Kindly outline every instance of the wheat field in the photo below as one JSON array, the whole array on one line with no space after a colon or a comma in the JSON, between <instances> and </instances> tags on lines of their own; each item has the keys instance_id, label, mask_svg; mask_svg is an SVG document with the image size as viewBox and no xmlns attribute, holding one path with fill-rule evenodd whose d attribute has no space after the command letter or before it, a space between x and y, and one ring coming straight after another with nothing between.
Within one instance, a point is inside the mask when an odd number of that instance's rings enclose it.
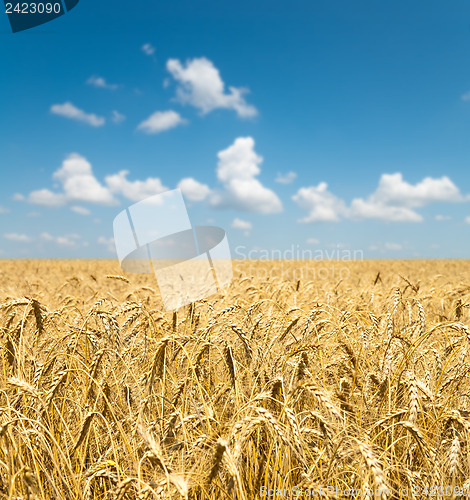
<instances>
[{"instance_id":1,"label":"wheat field","mask_svg":"<svg viewBox=\"0 0 470 500\"><path fill-rule=\"evenodd\" d=\"M310 270L328 269L314 278L299 271L305 263L283 262L282 274L275 274L280 262L235 262L233 283L226 290L174 312L164 312L154 275L124 274L115 261L0 260L0 499L80 500L169 499L236 499L305 497L408 498L415 496L466 497L470 482L469 438L470 424L469 343L470 261L372 261L340 263L348 272L340 277L330 269L335 263L310 262Z\"/></svg>"}]
</instances>

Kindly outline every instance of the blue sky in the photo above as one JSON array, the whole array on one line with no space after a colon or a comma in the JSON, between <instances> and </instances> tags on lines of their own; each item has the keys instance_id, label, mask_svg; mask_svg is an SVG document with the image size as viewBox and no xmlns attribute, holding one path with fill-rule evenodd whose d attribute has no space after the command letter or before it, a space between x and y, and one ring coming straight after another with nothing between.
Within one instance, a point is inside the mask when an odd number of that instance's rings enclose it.
<instances>
[{"instance_id":1,"label":"blue sky","mask_svg":"<svg viewBox=\"0 0 470 500\"><path fill-rule=\"evenodd\" d=\"M271 2L154 2L146 0L137 3L82 0L69 14L29 31L11 34L6 14L0 17L1 52L0 112L0 257L113 257L112 222L119 211L148 195L180 186L185 196L192 224L215 224L226 229L234 257L253 249L287 250L294 246L315 251L334 248L362 249L365 258L423 257L469 258L470 230L470 3L459 0L448 3L431 0L383 2L358 0Z\"/></svg>"}]
</instances>

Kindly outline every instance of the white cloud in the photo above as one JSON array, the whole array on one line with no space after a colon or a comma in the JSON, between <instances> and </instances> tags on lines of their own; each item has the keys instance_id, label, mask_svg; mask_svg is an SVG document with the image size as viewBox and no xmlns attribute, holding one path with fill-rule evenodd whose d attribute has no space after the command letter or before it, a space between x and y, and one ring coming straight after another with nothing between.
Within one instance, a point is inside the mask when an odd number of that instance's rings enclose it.
<instances>
[{"instance_id":1,"label":"white cloud","mask_svg":"<svg viewBox=\"0 0 470 500\"><path fill-rule=\"evenodd\" d=\"M351 204L348 208L344 201L328 191L326 183L321 183L317 186L301 188L293 198L298 205L308 212L308 216L300 220L300 222L336 221L343 217L353 219L377 219L391 221L421 222L424 218L414 209L433 203L461 202L466 200L457 187L448 177L435 178L427 177L414 185L404 181L401 172L392 174L382 174L377 189L367 198L356 198L352 200Z\"/></svg>"},{"instance_id":2,"label":"white cloud","mask_svg":"<svg viewBox=\"0 0 470 500\"><path fill-rule=\"evenodd\" d=\"M250 137L240 137L235 140L233 144L226 149L218 153L217 177L224 187L223 191L214 191L210 201L213 206L224 208L231 208L251 212L255 212L267 214L282 212L282 203L273 191L265 187L254 177L260 174L259 166L264 160L254 150L255 141Z\"/></svg>"},{"instance_id":3,"label":"white cloud","mask_svg":"<svg viewBox=\"0 0 470 500\"><path fill-rule=\"evenodd\" d=\"M123 122L126 118L126 116L122 114L115 110L113 110L112 114L112 118L113 123L118 124Z\"/></svg>"},{"instance_id":4,"label":"white cloud","mask_svg":"<svg viewBox=\"0 0 470 500\"><path fill-rule=\"evenodd\" d=\"M114 239L113 237L107 238L102 236L98 238L98 244L106 246L107 250L110 252L115 253L116 249Z\"/></svg>"},{"instance_id":5,"label":"white cloud","mask_svg":"<svg viewBox=\"0 0 470 500\"><path fill-rule=\"evenodd\" d=\"M448 202L463 201L463 198L459 190L451 180L446 176L439 178L426 177L421 181L414 185L404 181L401 173L393 174L382 174L377 190L371 197L375 203L379 201L388 205L399 205L413 207L419 207L434 202Z\"/></svg>"},{"instance_id":6,"label":"white cloud","mask_svg":"<svg viewBox=\"0 0 470 500\"><path fill-rule=\"evenodd\" d=\"M275 182L283 184L289 184L293 182L297 177L296 173L292 171L291 171L284 175L280 173L278 173L277 178L276 176Z\"/></svg>"},{"instance_id":7,"label":"white cloud","mask_svg":"<svg viewBox=\"0 0 470 500\"><path fill-rule=\"evenodd\" d=\"M444 215L436 215L435 218L436 221L444 221L451 220L452 218L452 217Z\"/></svg>"},{"instance_id":8,"label":"white cloud","mask_svg":"<svg viewBox=\"0 0 470 500\"><path fill-rule=\"evenodd\" d=\"M139 180L133 181L126 180L129 173L127 170L123 170L118 173L105 177L105 181L109 189L113 193L120 194L132 201L139 201L147 197L167 191L169 189L164 186L159 178L148 178L144 181Z\"/></svg>"},{"instance_id":9,"label":"white cloud","mask_svg":"<svg viewBox=\"0 0 470 500\"><path fill-rule=\"evenodd\" d=\"M42 232L40 236L41 239L48 242L52 242L60 246L73 247L77 245L79 240L81 239L80 235L76 234L68 234L64 236L59 236L55 237L50 234L46 232Z\"/></svg>"},{"instance_id":10,"label":"white cloud","mask_svg":"<svg viewBox=\"0 0 470 500\"><path fill-rule=\"evenodd\" d=\"M13 200L16 201L24 201L25 199L24 195L23 195L19 193L15 193L12 197Z\"/></svg>"},{"instance_id":11,"label":"white cloud","mask_svg":"<svg viewBox=\"0 0 470 500\"><path fill-rule=\"evenodd\" d=\"M8 234L4 234L4 238L10 240L10 241L27 243L33 241L30 237L25 234L13 233L6 233Z\"/></svg>"},{"instance_id":12,"label":"white cloud","mask_svg":"<svg viewBox=\"0 0 470 500\"><path fill-rule=\"evenodd\" d=\"M465 200L459 190L448 177L435 178L427 177L414 185L404 181L401 172L392 174L382 174L376 191L369 196L367 200L360 198L354 199L351 205L350 215L354 218L375 218L394 221L422 221L422 216L412 209L436 202L456 202Z\"/></svg>"},{"instance_id":13,"label":"white cloud","mask_svg":"<svg viewBox=\"0 0 470 500\"><path fill-rule=\"evenodd\" d=\"M405 207L387 205L379 201L365 200L359 198L352 201L350 213L352 218L363 219L377 219L396 222L419 222L423 220L422 216L412 209Z\"/></svg>"},{"instance_id":14,"label":"white cloud","mask_svg":"<svg viewBox=\"0 0 470 500\"><path fill-rule=\"evenodd\" d=\"M61 168L53 174L53 178L60 181L64 190L64 195L68 201L78 201L94 203L105 205L117 204L110 191L97 180L93 173L91 164L82 156L73 152L63 162Z\"/></svg>"},{"instance_id":15,"label":"white cloud","mask_svg":"<svg viewBox=\"0 0 470 500\"><path fill-rule=\"evenodd\" d=\"M76 246L77 242L72 239L74 237L62 236L58 236L56 239L57 244L61 246Z\"/></svg>"},{"instance_id":16,"label":"white cloud","mask_svg":"<svg viewBox=\"0 0 470 500\"><path fill-rule=\"evenodd\" d=\"M72 152L63 162L61 167L53 174L53 178L58 180L62 184L63 192L59 193L53 192L48 189L42 189L31 192L26 199L29 203L51 207L57 207L62 206L70 202L87 202L105 205L113 205L117 203L109 189L101 184L96 178L93 173L91 164L82 156Z\"/></svg>"},{"instance_id":17,"label":"white cloud","mask_svg":"<svg viewBox=\"0 0 470 500\"><path fill-rule=\"evenodd\" d=\"M149 43L145 43L141 48L141 49L146 55L150 56L154 54L156 50L154 46L153 48L153 45Z\"/></svg>"},{"instance_id":18,"label":"white cloud","mask_svg":"<svg viewBox=\"0 0 470 500\"><path fill-rule=\"evenodd\" d=\"M158 111L154 113L148 118L146 120L139 124L138 129L143 131L148 134L157 134L175 127L188 123L186 119L182 118L178 113L172 110L166 111Z\"/></svg>"},{"instance_id":19,"label":"white cloud","mask_svg":"<svg viewBox=\"0 0 470 500\"><path fill-rule=\"evenodd\" d=\"M105 125L105 118L96 115L92 113L88 113L78 108L70 102L66 102L63 104L56 104L50 107L50 111L54 114L85 123L91 126L98 127Z\"/></svg>"},{"instance_id":20,"label":"white cloud","mask_svg":"<svg viewBox=\"0 0 470 500\"><path fill-rule=\"evenodd\" d=\"M207 198L211 191L208 186L199 182L192 178L184 178L178 183L177 187L181 190L183 194L188 200L197 202L202 201Z\"/></svg>"},{"instance_id":21,"label":"white cloud","mask_svg":"<svg viewBox=\"0 0 470 500\"><path fill-rule=\"evenodd\" d=\"M211 61L203 57L185 61L187 62L184 66L178 59L169 59L167 62L167 68L175 80L179 82L177 90L177 99L183 104L189 104L201 110L204 115L218 108L233 109L241 117L253 117L258 113L254 106L247 104L243 96L248 90L243 88L229 87L229 92L225 93L225 85L220 76L219 70L215 67Z\"/></svg>"},{"instance_id":22,"label":"white cloud","mask_svg":"<svg viewBox=\"0 0 470 500\"><path fill-rule=\"evenodd\" d=\"M81 206L70 206L71 210L78 214L83 215L90 215L91 211L86 208Z\"/></svg>"},{"instance_id":23,"label":"white cloud","mask_svg":"<svg viewBox=\"0 0 470 500\"><path fill-rule=\"evenodd\" d=\"M235 218L232 223L231 226L232 228L244 230L248 230L248 231L252 229L252 223L238 218Z\"/></svg>"},{"instance_id":24,"label":"white cloud","mask_svg":"<svg viewBox=\"0 0 470 500\"><path fill-rule=\"evenodd\" d=\"M312 245L317 245L321 242L318 239L314 238L309 238L306 240L307 244Z\"/></svg>"},{"instance_id":25,"label":"white cloud","mask_svg":"<svg viewBox=\"0 0 470 500\"><path fill-rule=\"evenodd\" d=\"M10 210L4 207L0 206L0 214L5 214L10 212Z\"/></svg>"},{"instance_id":26,"label":"white cloud","mask_svg":"<svg viewBox=\"0 0 470 500\"><path fill-rule=\"evenodd\" d=\"M467 216L465 219L465 223L470 224L470 216Z\"/></svg>"},{"instance_id":27,"label":"white cloud","mask_svg":"<svg viewBox=\"0 0 470 500\"><path fill-rule=\"evenodd\" d=\"M341 215L346 213L345 203L333 194L328 191L328 186L325 182L321 182L318 186L314 186L301 188L298 191L292 198L297 204L301 208L308 212L307 216L298 221L304 223L319 222L327 222L338 221Z\"/></svg>"},{"instance_id":28,"label":"white cloud","mask_svg":"<svg viewBox=\"0 0 470 500\"><path fill-rule=\"evenodd\" d=\"M41 213L34 211L27 213L28 218L29 217L34 218L41 217L42 215Z\"/></svg>"},{"instance_id":29,"label":"white cloud","mask_svg":"<svg viewBox=\"0 0 470 500\"><path fill-rule=\"evenodd\" d=\"M461 99L464 101L470 101L470 91L469 91L465 93L461 96Z\"/></svg>"},{"instance_id":30,"label":"white cloud","mask_svg":"<svg viewBox=\"0 0 470 500\"><path fill-rule=\"evenodd\" d=\"M110 90L115 90L120 86L116 84L111 84L107 82L106 81L103 77L95 76L91 76L86 82L87 84L98 88L102 88Z\"/></svg>"},{"instance_id":31,"label":"white cloud","mask_svg":"<svg viewBox=\"0 0 470 500\"><path fill-rule=\"evenodd\" d=\"M385 247L387 250L396 251L402 250L403 246L401 244L388 242L386 244L385 242Z\"/></svg>"},{"instance_id":32,"label":"white cloud","mask_svg":"<svg viewBox=\"0 0 470 500\"><path fill-rule=\"evenodd\" d=\"M62 194L55 193L47 189L41 189L32 192L28 195L27 200L29 203L43 206L52 207L56 207L63 206L66 202L66 197Z\"/></svg>"}]
</instances>

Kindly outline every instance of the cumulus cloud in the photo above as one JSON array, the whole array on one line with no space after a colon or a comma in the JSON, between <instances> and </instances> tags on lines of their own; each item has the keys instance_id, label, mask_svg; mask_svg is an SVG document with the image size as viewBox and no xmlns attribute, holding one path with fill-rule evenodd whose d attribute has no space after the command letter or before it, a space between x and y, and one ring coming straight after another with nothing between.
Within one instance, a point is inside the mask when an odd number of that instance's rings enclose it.
<instances>
[{"instance_id":1,"label":"cumulus cloud","mask_svg":"<svg viewBox=\"0 0 470 500\"><path fill-rule=\"evenodd\" d=\"M180 114L172 110L166 111L158 111L154 113L148 118L146 120L139 124L138 129L148 134L157 134L162 132L176 127L187 123L187 120L181 117Z\"/></svg>"},{"instance_id":2,"label":"cumulus cloud","mask_svg":"<svg viewBox=\"0 0 470 500\"><path fill-rule=\"evenodd\" d=\"M435 218L436 221L445 221L453 219L449 216L443 215L436 215Z\"/></svg>"},{"instance_id":3,"label":"cumulus cloud","mask_svg":"<svg viewBox=\"0 0 470 500\"><path fill-rule=\"evenodd\" d=\"M169 189L164 186L159 178L152 178L150 177L143 181L140 180L130 181L126 178L130 171L123 170L118 173L105 177L105 181L110 191L116 194L120 194L132 201L136 202L153 195L161 193Z\"/></svg>"},{"instance_id":4,"label":"cumulus cloud","mask_svg":"<svg viewBox=\"0 0 470 500\"><path fill-rule=\"evenodd\" d=\"M395 221L422 221L422 216L412 209L436 202L456 202L465 200L456 185L446 176L439 178L426 177L421 181L414 185L404 181L401 172L392 174L382 174L376 191L365 200L361 198L354 199L351 205L351 217L364 218L374 218Z\"/></svg>"},{"instance_id":5,"label":"cumulus cloud","mask_svg":"<svg viewBox=\"0 0 470 500\"><path fill-rule=\"evenodd\" d=\"M354 198L348 208L345 202L328 191L326 183L321 183L316 187L301 188L293 198L300 207L308 212L308 216L300 220L301 222L338 221L342 217L353 219L376 219L399 222L420 222L424 218L415 210L431 203L444 202L461 202L466 200L456 185L447 177L435 178L427 177L414 185L404 181L401 173L382 174L377 189L367 198Z\"/></svg>"},{"instance_id":6,"label":"cumulus cloud","mask_svg":"<svg viewBox=\"0 0 470 500\"><path fill-rule=\"evenodd\" d=\"M243 95L247 93L248 89L242 88L238 88L230 86L226 92L224 83L218 70L211 61L203 57L187 60L184 65L177 59L169 59L167 62L167 69L175 80L178 82L177 93L177 99L183 104L189 104L201 110L204 115L218 108L231 109L235 110L238 116L246 118L255 116L258 112L254 106L247 104Z\"/></svg>"},{"instance_id":7,"label":"cumulus cloud","mask_svg":"<svg viewBox=\"0 0 470 500\"><path fill-rule=\"evenodd\" d=\"M4 238L11 241L18 242L27 243L32 241L32 238L25 234L15 233L6 233L5 235L4 233Z\"/></svg>"},{"instance_id":8,"label":"cumulus cloud","mask_svg":"<svg viewBox=\"0 0 470 500\"><path fill-rule=\"evenodd\" d=\"M88 113L78 108L70 102L64 102L66 103L52 105L50 109L51 113L70 119L85 123L91 126L95 127L99 127L105 125L105 118L92 113Z\"/></svg>"},{"instance_id":9,"label":"cumulus cloud","mask_svg":"<svg viewBox=\"0 0 470 500\"><path fill-rule=\"evenodd\" d=\"M216 207L225 208L231 208L251 212L256 212L265 214L282 212L282 203L275 193L261 184L259 180L255 178L261 171L259 165L263 162L263 158L256 153L254 149L255 143L252 137L241 137L236 139L232 145L218 153L217 177L223 186L223 190L215 190L211 197L211 204Z\"/></svg>"},{"instance_id":10,"label":"cumulus cloud","mask_svg":"<svg viewBox=\"0 0 470 500\"><path fill-rule=\"evenodd\" d=\"M112 114L112 118L113 123L118 124L123 122L126 118L126 116L122 114L115 110L113 110Z\"/></svg>"},{"instance_id":11,"label":"cumulus cloud","mask_svg":"<svg viewBox=\"0 0 470 500\"><path fill-rule=\"evenodd\" d=\"M293 182L297 177L296 173L292 171L291 171L286 174L284 174L278 173L277 178L276 176L275 182L282 184L289 184Z\"/></svg>"},{"instance_id":12,"label":"cumulus cloud","mask_svg":"<svg viewBox=\"0 0 470 500\"><path fill-rule=\"evenodd\" d=\"M101 88L111 90L115 90L120 86L116 84L111 84L106 81L105 78L97 76L92 76L85 82L89 85L93 86L97 88Z\"/></svg>"},{"instance_id":13,"label":"cumulus cloud","mask_svg":"<svg viewBox=\"0 0 470 500\"><path fill-rule=\"evenodd\" d=\"M465 93L461 96L461 99L464 101L470 101L470 91L469 91Z\"/></svg>"},{"instance_id":14,"label":"cumulus cloud","mask_svg":"<svg viewBox=\"0 0 470 500\"><path fill-rule=\"evenodd\" d=\"M94 203L105 205L114 205L116 202L109 190L97 180L93 173L91 164L82 156L73 152L64 161L61 167L53 174L53 178L59 180L63 187L64 195L68 201L78 201Z\"/></svg>"},{"instance_id":15,"label":"cumulus cloud","mask_svg":"<svg viewBox=\"0 0 470 500\"><path fill-rule=\"evenodd\" d=\"M197 202L205 200L211 192L210 188L206 185L199 182L192 178L184 178L178 183L177 187L181 190L183 194L189 201L193 201Z\"/></svg>"},{"instance_id":16,"label":"cumulus cloud","mask_svg":"<svg viewBox=\"0 0 470 500\"><path fill-rule=\"evenodd\" d=\"M371 195L370 199L375 203L380 202L389 205L399 205L413 207L419 207L432 202L443 202L462 201L463 198L459 190L451 180L446 176L439 178L426 177L420 182L414 185L404 181L401 173L396 173L392 174L382 174L377 190Z\"/></svg>"},{"instance_id":17,"label":"cumulus cloud","mask_svg":"<svg viewBox=\"0 0 470 500\"><path fill-rule=\"evenodd\" d=\"M344 201L337 197L328 190L328 186L325 182L321 182L318 186L313 186L301 188L298 191L292 198L296 202L299 207L308 212L307 216L298 221L302 223L325 222L338 221L341 215L346 215L346 207Z\"/></svg>"},{"instance_id":18,"label":"cumulus cloud","mask_svg":"<svg viewBox=\"0 0 470 500\"><path fill-rule=\"evenodd\" d=\"M5 214L10 212L10 210L4 207L0 206L0 214Z\"/></svg>"},{"instance_id":19,"label":"cumulus cloud","mask_svg":"<svg viewBox=\"0 0 470 500\"><path fill-rule=\"evenodd\" d=\"M155 53L156 50L154 46L150 43L144 43L146 44L142 45L141 49L146 55L151 56Z\"/></svg>"},{"instance_id":20,"label":"cumulus cloud","mask_svg":"<svg viewBox=\"0 0 470 500\"><path fill-rule=\"evenodd\" d=\"M58 207L68 204L66 203L86 202L104 205L113 205L117 203L109 189L101 184L96 178L93 173L91 164L83 156L73 153L66 157L61 166L53 175L53 179L58 180L62 186L62 192L54 192L46 188L34 191L29 194L26 199L29 203L51 207ZM17 199L24 198L22 194Z\"/></svg>"}]
</instances>

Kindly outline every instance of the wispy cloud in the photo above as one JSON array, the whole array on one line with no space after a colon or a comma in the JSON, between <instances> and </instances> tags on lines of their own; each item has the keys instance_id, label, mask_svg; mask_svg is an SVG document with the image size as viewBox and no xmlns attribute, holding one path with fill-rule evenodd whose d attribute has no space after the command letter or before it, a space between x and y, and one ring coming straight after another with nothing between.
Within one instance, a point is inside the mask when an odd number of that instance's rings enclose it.
<instances>
[{"instance_id":1,"label":"wispy cloud","mask_svg":"<svg viewBox=\"0 0 470 500\"><path fill-rule=\"evenodd\" d=\"M465 93L461 96L461 99L464 101L470 101L470 91L469 91Z\"/></svg>"},{"instance_id":2,"label":"wispy cloud","mask_svg":"<svg viewBox=\"0 0 470 500\"><path fill-rule=\"evenodd\" d=\"M232 222L231 227L236 229L245 230L251 230L252 228L252 223L248 221L243 220L239 218L235 218Z\"/></svg>"},{"instance_id":3,"label":"wispy cloud","mask_svg":"<svg viewBox=\"0 0 470 500\"><path fill-rule=\"evenodd\" d=\"M65 247L74 247L78 245L80 239L81 241L81 236L77 234L69 234L62 236L53 236L47 232L43 232L40 236L40 239L44 241L49 242Z\"/></svg>"},{"instance_id":4,"label":"wispy cloud","mask_svg":"<svg viewBox=\"0 0 470 500\"><path fill-rule=\"evenodd\" d=\"M119 84L111 84L106 81L105 78L97 76L91 76L86 82L87 85L93 86L97 88L101 88L111 90L115 90L119 88Z\"/></svg>"},{"instance_id":5,"label":"wispy cloud","mask_svg":"<svg viewBox=\"0 0 470 500\"><path fill-rule=\"evenodd\" d=\"M243 230L244 232L244 236L248 237L252 228L252 223L239 218L235 218L232 222L231 227L235 229Z\"/></svg>"},{"instance_id":6,"label":"wispy cloud","mask_svg":"<svg viewBox=\"0 0 470 500\"><path fill-rule=\"evenodd\" d=\"M189 123L185 119L180 116L180 114L172 110L166 111L158 111L154 113L148 118L146 120L139 124L138 129L148 134L157 134L184 124Z\"/></svg>"},{"instance_id":7,"label":"wispy cloud","mask_svg":"<svg viewBox=\"0 0 470 500\"><path fill-rule=\"evenodd\" d=\"M306 241L308 245L313 245L311 246L317 245L321 242L318 239L314 238L308 238Z\"/></svg>"},{"instance_id":8,"label":"wispy cloud","mask_svg":"<svg viewBox=\"0 0 470 500\"><path fill-rule=\"evenodd\" d=\"M98 244L105 246L108 251L109 252L114 253L112 254L116 253L116 249L114 239L113 237L107 238L102 236L97 239Z\"/></svg>"},{"instance_id":9,"label":"wispy cloud","mask_svg":"<svg viewBox=\"0 0 470 500\"><path fill-rule=\"evenodd\" d=\"M392 242L386 242L385 245L384 245L387 250L395 251L399 251L403 249L403 246L400 244Z\"/></svg>"},{"instance_id":10,"label":"wispy cloud","mask_svg":"<svg viewBox=\"0 0 470 500\"><path fill-rule=\"evenodd\" d=\"M32 237L31 239L28 235L21 233L7 233L3 235L5 239L16 242L28 243L32 241Z\"/></svg>"},{"instance_id":11,"label":"wispy cloud","mask_svg":"<svg viewBox=\"0 0 470 500\"><path fill-rule=\"evenodd\" d=\"M74 212L81 215L90 215L91 213L91 211L84 207L80 206L71 206L70 209Z\"/></svg>"},{"instance_id":12,"label":"wispy cloud","mask_svg":"<svg viewBox=\"0 0 470 500\"><path fill-rule=\"evenodd\" d=\"M150 43L144 43L146 44L142 45L141 49L146 55L150 56L154 55L156 50L154 46Z\"/></svg>"},{"instance_id":13,"label":"wispy cloud","mask_svg":"<svg viewBox=\"0 0 470 500\"><path fill-rule=\"evenodd\" d=\"M84 123L94 127L99 127L105 125L105 118L92 113L88 113L78 108L70 102L66 102L62 104L57 104L53 105L50 109L51 113L70 119Z\"/></svg>"},{"instance_id":14,"label":"wispy cloud","mask_svg":"<svg viewBox=\"0 0 470 500\"><path fill-rule=\"evenodd\" d=\"M296 173L292 171L291 171L286 174L284 174L278 173L277 178L276 176L275 182L282 184L289 184L293 182L297 177Z\"/></svg>"},{"instance_id":15,"label":"wispy cloud","mask_svg":"<svg viewBox=\"0 0 470 500\"><path fill-rule=\"evenodd\" d=\"M126 118L126 116L122 114L115 110L113 110L112 114L112 118L113 123L118 124L123 122Z\"/></svg>"}]
</instances>

